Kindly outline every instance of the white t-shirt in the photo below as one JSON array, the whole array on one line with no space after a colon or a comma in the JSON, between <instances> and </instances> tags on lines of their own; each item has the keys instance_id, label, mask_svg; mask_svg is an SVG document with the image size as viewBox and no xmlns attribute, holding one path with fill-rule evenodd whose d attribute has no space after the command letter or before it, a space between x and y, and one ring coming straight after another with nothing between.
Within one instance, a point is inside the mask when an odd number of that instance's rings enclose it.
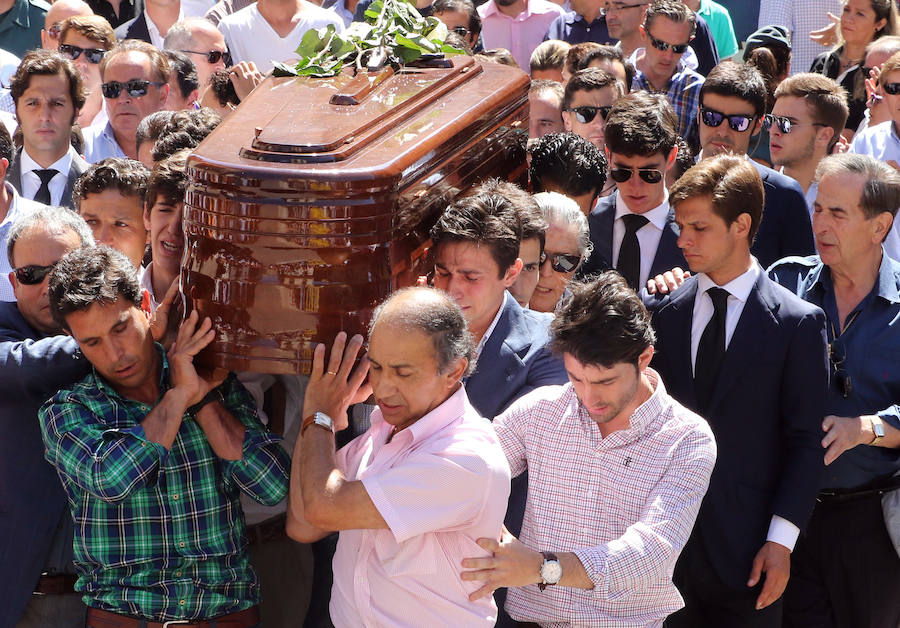
<instances>
[{"instance_id":1,"label":"white t-shirt","mask_svg":"<svg viewBox=\"0 0 900 628\"><path fill-rule=\"evenodd\" d=\"M303 0L300 19L295 27L286 37L282 38L261 15L255 3L224 18L219 24L234 62L254 61L263 74L273 69L273 61L297 62L296 50L304 34L310 29L317 29L334 23L338 32L342 32L344 27L342 19L336 13Z\"/></svg>"}]
</instances>

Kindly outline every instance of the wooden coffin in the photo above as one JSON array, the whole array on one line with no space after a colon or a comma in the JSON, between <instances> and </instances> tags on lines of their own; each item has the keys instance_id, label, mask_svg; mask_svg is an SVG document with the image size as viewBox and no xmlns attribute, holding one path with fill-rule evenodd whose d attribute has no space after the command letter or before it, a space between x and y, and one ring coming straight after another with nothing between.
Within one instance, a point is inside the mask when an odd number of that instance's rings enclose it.
<instances>
[{"instance_id":1,"label":"wooden coffin","mask_svg":"<svg viewBox=\"0 0 900 628\"><path fill-rule=\"evenodd\" d=\"M394 289L410 285L427 272L428 229L447 204L486 177L522 180L525 170L524 147L527 131L527 76L517 69L456 56L442 68L406 68L374 75L346 73L330 79L269 78L195 150L188 163L189 184L184 209L185 250L181 280L189 305L213 320L217 337L197 362L232 370L272 373L309 373L314 343L329 342L336 332L364 333L373 308Z\"/></svg>"}]
</instances>

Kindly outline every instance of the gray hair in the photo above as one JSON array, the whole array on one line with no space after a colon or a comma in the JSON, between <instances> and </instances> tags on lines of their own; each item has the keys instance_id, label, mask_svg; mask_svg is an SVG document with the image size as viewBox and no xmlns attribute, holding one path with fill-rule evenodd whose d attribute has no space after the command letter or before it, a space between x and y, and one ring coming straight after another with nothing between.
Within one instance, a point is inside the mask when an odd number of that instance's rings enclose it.
<instances>
[{"instance_id":1,"label":"gray hair","mask_svg":"<svg viewBox=\"0 0 900 628\"><path fill-rule=\"evenodd\" d=\"M178 51L191 48L195 45L194 34L195 27L208 25L215 29L214 25L204 18L194 17L196 18L188 18L178 21L169 28L164 39L164 49Z\"/></svg>"},{"instance_id":2,"label":"gray hair","mask_svg":"<svg viewBox=\"0 0 900 628\"><path fill-rule=\"evenodd\" d=\"M829 155L821 161L816 169L815 178L817 182L826 176L852 175L866 178L859 204L866 218L871 219L886 211L895 217L900 203L900 173L890 166L868 155L849 153Z\"/></svg>"},{"instance_id":3,"label":"gray hair","mask_svg":"<svg viewBox=\"0 0 900 628\"><path fill-rule=\"evenodd\" d=\"M433 343L439 373L446 373L457 359L464 358L468 361L468 366L462 377L470 375L475 370L475 345L473 337L469 331L467 322L459 306L444 292L436 289L424 287L411 287L396 291L375 309L368 330L370 339L373 329L383 314L387 321L407 329L419 330L429 335ZM392 306L397 299L403 299L402 307Z\"/></svg>"},{"instance_id":4,"label":"gray hair","mask_svg":"<svg viewBox=\"0 0 900 628\"><path fill-rule=\"evenodd\" d=\"M32 228L38 226L50 233L55 235L63 233L68 230L72 231L78 235L81 241L81 246L93 246L95 242L91 229L80 215L67 208L56 206L44 206L34 210L27 210L15 219L10 229L7 248L8 259L11 266L16 267L12 257L16 241Z\"/></svg>"},{"instance_id":5,"label":"gray hair","mask_svg":"<svg viewBox=\"0 0 900 628\"><path fill-rule=\"evenodd\" d=\"M549 227L557 226L568 229L575 229L578 241L579 252L584 260L588 259L592 251L593 246L590 240L589 226L586 217L576 201L565 195L555 192L542 192L534 195L534 199L541 208Z\"/></svg>"}]
</instances>

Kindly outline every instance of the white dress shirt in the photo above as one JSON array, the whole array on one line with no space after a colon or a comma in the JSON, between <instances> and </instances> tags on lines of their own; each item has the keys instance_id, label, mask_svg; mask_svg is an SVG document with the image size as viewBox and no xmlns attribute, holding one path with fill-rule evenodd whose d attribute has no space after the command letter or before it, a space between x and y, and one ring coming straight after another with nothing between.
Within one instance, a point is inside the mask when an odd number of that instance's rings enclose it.
<instances>
[{"instance_id":1,"label":"white dress shirt","mask_svg":"<svg viewBox=\"0 0 900 628\"><path fill-rule=\"evenodd\" d=\"M729 292L726 309L725 336L726 350L729 345L748 297L759 277L761 270L754 258L751 268L730 282L720 287ZM704 272L698 275L698 282L693 311L691 334L691 353L692 369L696 364L696 357L700 339L714 312L713 303L706 291L710 288L717 286ZM772 515L766 539L779 544L792 551L800 532L799 528L791 522L777 515Z\"/></svg>"},{"instance_id":2,"label":"white dress shirt","mask_svg":"<svg viewBox=\"0 0 900 628\"><path fill-rule=\"evenodd\" d=\"M151 42L157 49L162 50L164 49L164 40L165 36L161 34L159 29L145 9L143 12ZM185 17L183 10L180 10L177 22L183 21Z\"/></svg>"},{"instance_id":3,"label":"white dress shirt","mask_svg":"<svg viewBox=\"0 0 900 628\"><path fill-rule=\"evenodd\" d=\"M479 341L475 349L475 358L477 359L480 355L486 343L489 339L495 328L506 304L508 299L512 298L511 294L507 291L505 291L503 300L491 323Z\"/></svg>"},{"instance_id":4,"label":"white dress shirt","mask_svg":"<svg viewBox=\"0 0 900 628\"><path fill-rule=\"evenodd\" d=\"M61 200L65 189L73 157L78 154L70 144L68 151L58 160L50 165L48 169L54 169L59 172L49 182L50 204L56 206L61 204ZM21 183L22 195L28 199L33 199L41 185L40 176L34 171L45 169L32 159L24 147L20 157Z\"/></svg>"},{"instance_id":5,"label":"white dress shirt","mask_svg":"<svg viewBox=\"0 0 900 628\"><path fill-rule=\"evenodd\" d=\"M0 249L3 253L0 257L0 301L9 302L16 301L12 285L9 279L9 274L13 269L6 253L10 231L13 223L17 217L24 213L44 207L44 205L22 197L9 182L3 182L10 197L10 204L6 215L0 223Z\"/></svg>"},{"instance_id":6,"label":"white dress shirt","mask_svg":"<svg viewBox=\"0 0 900 628\"><path fill-rule=\"evenodd\" d=\"M642 214L649 222L639 229L636 233L641 252L640 275L639 287L646 285L650 275L650 271L664 230L669 212L668 193L666 193L662 204ZM620 249L626 230L622 217L626 214L634 213L626 205L617 190L615 219L613 226L612 257L613 267L617 266ZM638 176L636 172L632 176Z\"/></svg>"}]
</instances>

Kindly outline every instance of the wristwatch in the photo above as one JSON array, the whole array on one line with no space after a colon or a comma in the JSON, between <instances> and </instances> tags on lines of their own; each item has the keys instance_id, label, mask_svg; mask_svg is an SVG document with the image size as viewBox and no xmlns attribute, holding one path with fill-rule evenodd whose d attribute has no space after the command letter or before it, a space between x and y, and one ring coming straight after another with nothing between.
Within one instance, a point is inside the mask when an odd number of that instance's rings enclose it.
<instances>
[{"instance_id":1,"label":"wristwatch","mask_svg":"<svg viewBox=\"0 0 900 628\"><path fill-rule=\"evenodd\" d=\"M562 576L562 567L556 555L550 552L541 552L544 558L543 562L540 569L540 575L542 582L538 583L539 590L543 591L549 586L556 585L560 580Z\"/></svg>"},{"instance_id":2,"label":"wristwatch","mask_svg":"<svg viewBox=\"0 0 900 628\"><path fill-rule=\"evenodd\" d=\"M301 437L311 425L316 425L329 431L334 435L334 423L331 417L324 413L318 411L313 414L306 417L303 421L301 428Z\"/></svg>"},{"instance_id":3,"label":"wristwatch","mask_svg":"<svg viewBox=\"0 0 900 628\"><path fill-rule=\"evenodd\" d=\"M217 386L209 391L199 402L191 406L186 409L186 414L194 418L202 408L210 403L215 402L224 403L224 397L220 387Z\"/></svg>"},{"instance_id":4,"label":"wristwatch","mask_svg":"<svg viewBox=\"0 0 900 628\"><path fill-rule=\"evenodd\" d=\"M878 446L885 436L884 426L881 418L876 415L869 416L873 432L874 432L875 436L869 444L871 446Z\"/></svg>"}]
</instances>

